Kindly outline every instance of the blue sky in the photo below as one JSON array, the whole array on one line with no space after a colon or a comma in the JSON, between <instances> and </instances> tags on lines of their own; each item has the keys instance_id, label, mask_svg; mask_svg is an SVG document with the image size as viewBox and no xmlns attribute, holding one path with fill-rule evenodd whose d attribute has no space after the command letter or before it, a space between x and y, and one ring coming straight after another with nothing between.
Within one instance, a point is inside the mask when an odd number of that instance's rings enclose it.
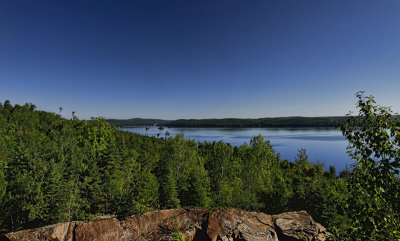
<instances>
[{"instance_id":1,"label":"blue sky","mask_svg":"<svg viewBox=\"0 0 400 241\"><path fill-rule=\"evenodd\" d=\"M0 1L0 102L9 99L13 104L34 103L40 109L55 112L63 106L63 116L70 117L73 110L82 119L97 116L112 118L126 118L139 117L173 119L182 118L215 118L230 117L249 118L287 116L320 116L343 115L354 109L356 100L353 94L362 89L373 95L379 104L393 107L396 112L400 112L400 0L367 1L327 0L238 1L234 0L219 1L213 0L193 1L189 0L131 1L28 1Z\"/></svg>"}]
</instances>

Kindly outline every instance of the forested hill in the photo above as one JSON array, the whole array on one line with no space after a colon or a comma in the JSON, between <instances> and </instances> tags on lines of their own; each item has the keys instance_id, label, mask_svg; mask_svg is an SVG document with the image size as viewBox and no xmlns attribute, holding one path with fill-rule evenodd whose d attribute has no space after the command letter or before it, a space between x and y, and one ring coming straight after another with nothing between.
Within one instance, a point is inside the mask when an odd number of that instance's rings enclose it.
<instances>
[{"instance_id":1,"label":"forested hill","mask_svg":"<svg viewBox=\"0 0 400 241\"><path fill-rule=\"evenodd\" d=\"M137 118L121 120L119 119L107 119L106 121L113 125L120 127L143 125L159 125L171 127L217 127L221 128L224 127L229 128L274 127L335 127L337 123L345 119L347 117L278 117L274 118L267 118L249 119L233 118L211 119L184 119L172 120L150 119L145 119Z\"/></svg>"}]
</instances>

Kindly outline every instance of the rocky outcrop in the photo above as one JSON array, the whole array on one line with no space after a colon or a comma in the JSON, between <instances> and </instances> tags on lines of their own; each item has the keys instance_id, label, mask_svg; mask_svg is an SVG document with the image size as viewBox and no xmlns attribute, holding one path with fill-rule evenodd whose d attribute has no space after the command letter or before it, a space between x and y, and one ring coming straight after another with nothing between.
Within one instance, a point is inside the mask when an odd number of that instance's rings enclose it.
<instances>
[{"instance_id":1,"label":"rocky outcrop","mask_svg":"<svg viewBox=\"0 0 400 241\"><path fill-rule=\"evenodd\" d=\"M299 236L300 237L306 240L326 240L328 234L326 229L320 224L315 222L309 214L305 211L298 212L291 212L285 213L278 215L273 216L276 229L283 241L284 240L299 240Z\"/></svg>"},{"instance_id":2,"label":"rocky outcrop","mask_svg":"<svg viewBox=\"0 0 400 241\"><path fill-rule=\"evenodd\" d=\"M126 217L108 216L101 217L91 222L69 222L51 225L39 228L15 232L6 234L2 239L13 241L40 241L44 240L67 241L100 241L119 240L124 241L133 240L138 241L151 240L172 240L173 236L179 233L188 241L261 241L280 241L303 240L323 241L327 239L330 235L323 226L315 222L305 211L284 213L279 215L268 215L263 213L249 212L233 209L225 209L216 211L197 209L172 209L149 212Z\"/></svg>"}]
</instances>

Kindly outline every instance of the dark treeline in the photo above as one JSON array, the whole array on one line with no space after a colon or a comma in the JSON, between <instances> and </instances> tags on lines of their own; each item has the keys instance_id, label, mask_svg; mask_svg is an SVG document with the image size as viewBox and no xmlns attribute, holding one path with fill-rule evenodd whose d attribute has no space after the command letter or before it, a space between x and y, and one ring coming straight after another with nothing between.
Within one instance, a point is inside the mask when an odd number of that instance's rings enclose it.
<instances>
[{"instance_id":1,"label":"dark treeline","mask_svg":"<svg viewBox=\"0 0 400 241\"><path fill-rule=\"evenodd\" d=\"M257 135L247 144L237 147L221 142L211 142L197 143L192 140L185 140L182 135L161 139L143 136L118 130L102 119L93 119L89 122L77 118L65 119L56 114L35 110L35 106L31 104L13 106L7 100L0 108L0 230L6 232L71 220L88 220L98 215L109 214L124 215L156 209L182 207L232 207L274 213L293 210L306 210L317 220L328 226L343 223L342 208L347 193L345 181L337 176L333 167L327 173L321 164L312 164L308 162L306 152L302 149L294 163L281 160L268 141Z\"/></svg>"},{"instance_id":2,"label":"dark treeline","mask_svg":"<svg viewBox=\"0 0 400 241\"><path fill-rule=\"evenodd\" d=\"M337 126L349 119L349 116L343 116L339 117L284 117L270 118L248 119L233 118L215 119L183 119L173 120L151 119L134 118L130 119L106 119L107 122L117 127L142 126L150 126L154 125L172 127L201 128L199 127L210 128L275 128L316 128L321 127L332 128ZM399 115L393 115L393 118L399 118ZM352 118L360 118L354 116Z\"/></svg>"},{"instance_id":3,"label":"dark treeline","mask_svg":"<svg viewBox=\"0 0 400 241\"><path fill-rule=\"evenodd\" d=\"M168 121L165 125L169 127L220 127L235 128L258 127L291 127L295 128L300 127L335 127L339 121L342 121L346 117L277 117L275 118L244 119L235 118L213 119L181 119L169 122Z\"/></svg>"},{"instance_id":4,"label":"dark treeline","mask_svg":"<svg viewBox=\"0 0 400 241\"><path fill-rule=\"evenodd\" d=\"M117 127L121 127L138 126L144 126L161 125L165 125L169 122L171 122L169 120L155 119L134 118L133 118L131 119L106 119L106 121L113 125Z\"/></svg>"},{"instance_id":5,"label":"dark treeline","mask_svg":"<svg viewBox=\"0 0 400 241\"><path fill-rule=\"evenodd\" d=\"M237 118L211 119L181 119L169 121L168 120L150 119L143 119L137 118L124 120L112 119L107 119L106 121L118 127L144 125L158 125L172 127L194 127L229 128L240 128L263 127L290 127L294 128L305 127L335 127L337 123L346 119L346 117L278 117L276 118L243 119Z\"/></svg>"}]
</instances>

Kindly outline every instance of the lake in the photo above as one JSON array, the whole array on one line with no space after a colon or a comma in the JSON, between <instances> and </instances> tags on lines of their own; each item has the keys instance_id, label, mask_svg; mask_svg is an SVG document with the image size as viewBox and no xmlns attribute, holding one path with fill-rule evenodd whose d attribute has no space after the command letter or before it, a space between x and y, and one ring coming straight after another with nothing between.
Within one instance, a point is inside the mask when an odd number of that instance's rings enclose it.
<instances>
[{"instance_id":1,"label":"lake","mask_svg":"<svg viewBox=\"0 0 400 241\"><path fill-rule=\"evenodd\" d=\"M280 154L282 159L286 159L290 161L294 161L298 150L302 148L306 149L309 160L313 163L317 162L323 163L326 170L330 166L334 166L338 173L354 162L348 156L346 152L346 148L348 144L347 140L343 137L340 131L333 128L233 128L166 128L162 131L158 130L156 126L152 126L146 133L145 127L136 127L122 128L120 129L144 135L155 136L160 132L160 137L165 137L166 131L169 131L171 136L182 133L184 134L185 138L193 139L200 142L207 141L221 141L237 146L244 144L245 142L249 143L252 137L260 134L266 139L270 140L272 146Z\"/></svg>"}]
</instances>

